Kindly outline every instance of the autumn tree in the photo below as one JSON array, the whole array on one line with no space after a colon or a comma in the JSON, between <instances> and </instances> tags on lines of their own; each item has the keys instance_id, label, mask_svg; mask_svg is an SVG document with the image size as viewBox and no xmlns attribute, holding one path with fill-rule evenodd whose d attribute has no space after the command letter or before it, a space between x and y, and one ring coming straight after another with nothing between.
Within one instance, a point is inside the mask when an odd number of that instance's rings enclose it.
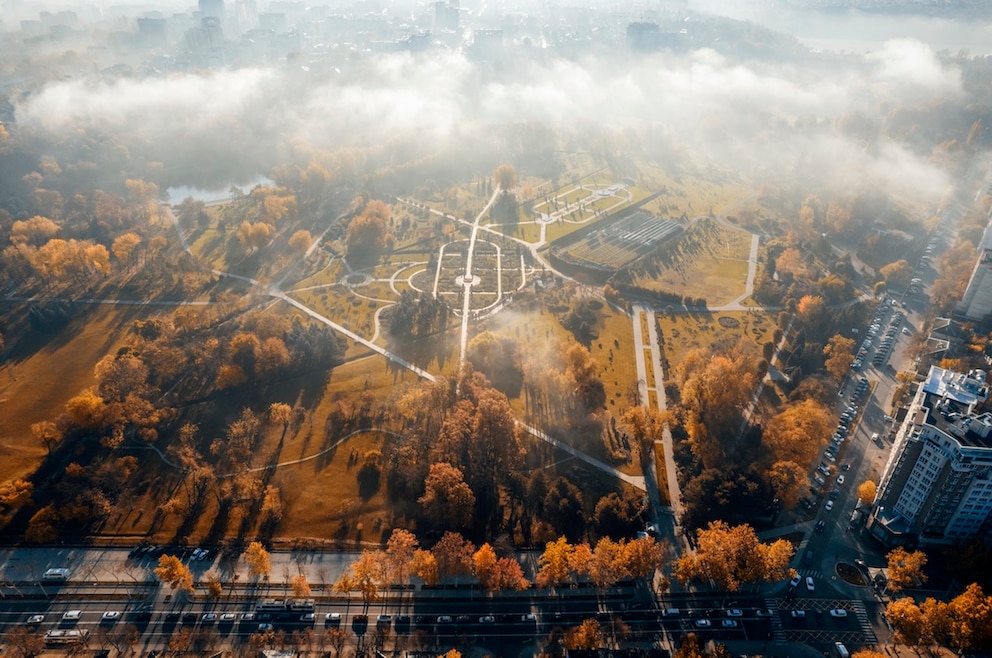
<instances>
[{"instance_id":1,"label":"autumn tree","mask_svg":"<svg viewBox=\"0 0 992 658\"><path fill-rule=\"evenodd\" d=\"M412 556L410 568L412 574L423 580L426 585L436 585L440 580L440 575L437 560L434 554L430 551L423 549L417 549Z\"/></svg>"},{"instance_id":2,"label":"autumn tree","mask_svg":"<svg viewBox=\"0 0 992 658\"><path fill-rule=\"evenodd\" d=\"M218 576L214 574L208 574L207 579L207 593L209 598L218 599L223 595L223 586Z\"/></svg>"},{"instance_id":3,"label":"autumn tree","mask_svg":"<svg viewBox=\"0 0 992 658\"><path fill-rule=\"evenodd\" d=\"M267 577L271 570L271 562L269 552L264 548L260 542L252 541L248 546L242 556L245 560L249 567L249 577L256 578L260 576Z\"/></svg>"},{"instance_id":4,"label":"autumn tree","mask_svg":"<svg viewBox=\"0 0 992 658\"><path fill-rule=\"evenodd\" d=\"M857 494L859 502L864 505L869 505L873 503L877 494L877 484L871 480L866 480L857 486Z\"/></svg>"},{"instance_id":5,"label":"autumn tree","mask_svg":"<svg viewBox=\"0 0 992 658\"><path fill-rule=\"evenodd\" d=\"M359 558L350 565L335 584L335 589L341 592L348 592L353 589L357 589L361 592L363 601L363 608L366 612L371 603L379 600L381 589L388 584L388 564L386 554L382 551L376 551L364 550Z\"/></svg>"},{"instance_id":6,"label":"autumn tree","mask_svg":"<svg viewBox=\"0 0 992 658\"><path fill-rule=\"evenodd\" d=\"M493 176L496 186L502 193L507 194L517 185L517 177L516 172L513 166L508 164L501 164L495 170Z\"/></svg>"},{"instance_id":7,"label":"autumn tree","mask_svg":"<svg viewBox=\"0 0 992 658\"><path fill-rule=\"evenodd\" d=\"M884 279L887 285L892 288L901 288L908 285L913 269L909 262L904 259L901 259L881 267L878 272Z\"/></svg>"},{"instance_id":8,"label":"autumn tree","mask_svg":"<svg viewBox=\"0 0 992 658\"><path fill-rule=\"evenodd\" d=\"M292 407L284 403L272 403L269 407L269 418L272 423L282 426L282 433L280 441L284 439L293 416Z\"/></svg>"},{"instance_id":9,"label":"autumn tree","mask_svg":"<svg viewBox=\"0 0 992 658\"><path fill-rule=\"evenodd\" d=\"M750 350L743 348L734 351L733 356L721 354L713 355L707 350L692 350L677 368L678 378L682 381L681 400L683 411L683 425L688 434L692 451L706 467L723 467L726 463L726 455L735 449L744 407L749 402L757 384L757 367Z\"/></svg>"},{"instance_id":10,"label":"autumn tree","mask_svg":"<svg viewBox=\"0 0 992 658\"><path fill-rule=\"evenodd\" d=\"M290 587L292 590L295 598L308 598L311 594L311 588L305 575L301 573L294 576L290 579Z\"/></svg>"},{"instance_id":11,"label":"autumn tree","mask_svg":"<svg viewBox=\"0 0 992 658\"><path fill-rule=\"evenodd\" d=\"M187 565L177 556L169 555L162 555L159 559L157 567L153 570L156 576L161 581L168 584L172 589L189 592L191 595L194 591L193 584L193 576L191 571Z\"/></svg>"},{"instance_id":12,"label":"autumn tree","mask_svg":"<svg viewBox=\"0 0 992 658\"><path fill-rule=\"evenodd\" d=\"M572 566L572 557L575 548L563 536L552 542L547 543L544 551L539 558L539 569L536 579L538 586L546 588L554 588L568 581L573 577Z\"/></svg>"},{"instance_id":13,"label":"autumn tree","mask_svg":"<svg viewBox=\"0 0 992 658\"><path fill-rule=\"evenodd\" d=\"M40 421L29 426L34 437L45 447L47 453L50 454L53 450L61 441L63 437L63 432L54 422L48 421Z\"/></svg>"},{"instance_id":14,"label":"autumn tree","mask_svg":"<svg viewBox=\"0 0 992 658\"><path fill-rule=\"evenodd\" d=\"M9 480L0 485L0 507L7 510L16 509L20 507L32 499L33 485L30 481L19 479Z\"/></svg>"},{"instance_id":15,"label":"autumn tree","mask_svg":"<svg viewBox=\"0 0 992 658\"><path fill-rule=\"evenodd\" d=\"M897 547L888 553L888 582L887 589L891 592L896 592L908 587L913 587L925 583L927 579L923 572L923 568L927 562L926 554L921 551L908 552L903 547Z\"/></svg>"},{"instance_id":16,"label":"autumn tree","mask_svg":"<svg viewBox=\"0 0 992 658\"><path fill-rule=\"evenodd\" d=\"M579 650L592 651L601 648L605 646L605 634L600 624L595 618L586 619L578 626L570 629L566 632L565 639L565 646L572 650Z\"/></svg>"},{"instance_id":17,"label":"autumn tree","mask_svg":"<svg viewBox=\"0 0 992 658\"><path fill-rule=\"evenodd\" d=\"M474 572L483 589L493 593L505 591L521 591L527 589L530 583L525 578L521 567L518 561L509 557L498 557L490 544L484 543L473 556Z\"/></svg>"},{"instance_id":18,"label":"autumn tree","mask_svg":"<svg viewBox=\"0 0 992 658\"><path fill-rule=\"evenodd\" d=\"M121 235L115 238L111 246L111 251L119 263L127 269L130 270L134 262L137 247L141 244L141 238L136 233L130 232Z\"/></svg>"},{"instance_id":19,"label":"autumn tree","mask_svg":"<svg viewBox=\"0 0 992 658\"><path fill-rule=\"evenodd\" d=\"M297 255L305 254L312 244L312 237L309 231L302 229L293 233L293 235L288 239L288 244L293 253Z\"/></svg>"},{"instance_id":20,"label":"autumn tree","mask_svg":"<svg viewBox=\"0 0 992 658\"><path fill-rule=\"evenodd\" d=\"M797 319L802 323L808 327L816 327L821 323L826 307L825 303L822 297L817 295L804 295L798 302L796 309Z\"/></svg>"},{"instance_id":21,"label":"autumn tree","mask_svg":"<svg viewBox=\"0 0 992 658\"><path fill-rule=\"evenodd\" d=\"M3 636L3 640L8 648L11 655L17 658L34 658L42 654L46 649L45 637L31 629L22 626L12 625L8 629Z\"/></svg>"},{"instance_id":22,"label":"autumn tree","mask_svg":"<svg viewBox=\"0 0 992 658\"><path fill-rule=\"evenodd\" d=\"M833 423L830 412L822 405L811 397L789 405L773 417L766 426L762 438L762 442L778 461L790 461L796 464L808 464L813 460L825 438L829 436Z\"/></svg>"},{"instance_id":23,"label":"autumn tree","mask_svg":"<svg viewBox=\"0 0 992 658\"><path fill-rule=\"evenodd\" d=\"M697 531L696 551L685 554L676 562L675 575L683 585L694 580L710 582L723 591L738 591L744 585L767 581L781 580L791 573L788 565L792 552L791 545L783 539L769 544L760 543L752 527L745 525L732 527L721 521L710 522L708 528Z\"/></svg>"},{"instance_id":24,"label":"autumn tree","mask_svg":"<svg viewBox=\"0 0 992 658\"><path fill-rule=\"evenodd\" d=\"M446 525L457 527L463 527L470 524L476 501L474 493L465 481L461 470L445 462L438 462L430 465L428 476L424 482L425 492L417 501L422 507L426 516L437 526Z\"/></svg>"},{"instance_id":25,"label":"autumn tree","mask_svg":"<svg viewBox=\"0 0 992 658\"><path fill-rule=\"evenodd\" d=\"M10 242L14 244L26 244L41 245L54 237L60 230L58 224L48 218L41 216L34 216L26 220L16 220L11 226L9 237Z\"/></svg>"},{"instance_id":26,"label":"autumn tree","mask_svg":"<svg viewBox=\"0 0 992 658\"><path fill-rule=\"evenodd\" d=\"M474 564L473 557L476 551L475 546L458 532L447 531L431 550L436 559L437 567L441 578L473 574Z\"/></svg>"},{"instance_id":27,"label":"autumn tree","mask_svg":"<svg viewBox=\"0 0 992 658\"><path fill-rule=\"evenodd\" d=\"M419 549L419 543L413 533L401 528L394 528L387 542L386 557L388 564L388 576L393 583L405 584L410 570L414 554Z\"/></svg>"},{"instance_id":28,"label":"autumn tree","mask_svg":"<svg viewBox=\"0 0 992 658\"><path fill-rule=\"evenodd\" d=\"M852 658L890 658L887 654L871 650L863 650L857 651L852 654Z\"/></svg>"},{"instance_id":29,"label":"autumn tree","mask_svg":"<svg viewBox=\"0 0 992 658\"><path fill-rule=\"evenodd\" d=\"M961 651L972 651L976 649L987 649L992 647L992 596L987 596L978 584L972 583L960 594L952 599L949 605L950 617L950 631L951 645Z\"/></svg>"},{"instance_id":30,"label":"autumn tree","mask_svg":"<svg viewBox=\"0 0 992 658\"><path fill-rule=\"evenodd\" d=\"M792 461L779 460L773 463L767 472L768 480L781 504L786 509L792 509L799 501L800 495L807 483L807 469Z\"/></svg>"},{"instance_id":31,"label":"autumn tree","mask_svg":"<svg viewBox=\"0 0 992 658\"><path fill-rule=\"evenodd\" d=\"M385 248L392 239L389 233L389 227L391 216L391 211L388 205L381 201L373 200L368 202L360 213L350 221L346 230L345 242L349 256L368 257L376 254Z\"/></svg>"},{"instance_id":32,"label":"autumn tree","mask_svg":"<svg viewBox=\"0 0 992 658\"><path fill-rule=\"evenodd\" d=\"M925 631L924 618L920 608L912 598L904 597L890 601L886 607L885 614L886 618L893 628L895 638L898 642L915 647L922 646Z\"/></svg>"},{"instance_id":33,"label":"autumn tree","mask_svg":"<svg viewBox=\"0 0 992 658\"><path fill-rule=\"evenodd\" d=\"M842 380L848 373L850 364L853 356L855 341L840 334L836 334L830 338L824 347L823 352L825 359L824 366L829 373L837 380Z\"/></svg>"}]
</instances>

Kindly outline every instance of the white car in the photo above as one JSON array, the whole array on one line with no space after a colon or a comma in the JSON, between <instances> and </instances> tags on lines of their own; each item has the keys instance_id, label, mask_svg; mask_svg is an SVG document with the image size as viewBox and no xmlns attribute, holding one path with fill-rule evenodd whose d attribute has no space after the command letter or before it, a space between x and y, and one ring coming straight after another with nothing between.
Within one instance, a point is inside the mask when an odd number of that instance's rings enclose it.
<instances>
[{"instance_id":1,"label":"white car","mask_svg":"<svg viewBox=\"0 0 992 658\"><path fill-rule=\"evenodd\" d=\"M806 589L809 591L814 591L815 587L814 580L812 576L807 576L805 580Z\"/></svg>"},{"instance_id":2,"label":"white car","mask_svg":"<svg viewBox=\"0 0 992 658\"><path fill-rule=\"evenodd\" d=\"M828 500L825 505L824 508L828 512L832 510L834 502L833 500Z\"/></svg>"},{"instance_id":3,"label":"white car","mask_svg":"<svg viewBox=\"0 0 992 658\"><path fill-rule=\"evenodd\" d=\"M801 576L797 575L795 577L791 579L789 583L791 587L796 587L800 584L801 580Z\"/></svg>"},{"instance_id":4,"label":"white car","mask_svg":"<svg viewBox=\"0 0 992 658\"><path fill-rule=\"evenodd\" d=\"M31 616L27 619L26 624L31 625L36 625L42 623L44 620L44 615L40 614L36 614Z\"/></svg>"},{"instance_id":5,"label":"white car","mask_svg":"<svg viewBox=\"0 0 992 658\"><path fill-rule=\"evenodd\" d=\"M845 609L830 609L829 613L831 617L840 618L844 618L848 616L848 611Z\"/></svg>"},{"instance_id":6,"label":"white car","mask_svg":"<svg viewBox=\"0 0 992 658\"><path fill-rule=\"evenodd\" d=\"M837 478L837 484L840 485L844 484L846 478L843 474L839 474Z\"/></svg>"},{"instance_id":7,"label":"white car","mask_svg":"<svg viewBox=\"0 0 992 658\"><path fill-rule=\"evenodd\" d=\"M735 628L738 626L738 622L733 619L723 619L721 625L725 628Z\"/></svg>"},{"instance_id":8,"label":"white car","mask_svg":"<svg viewBox=\"0 0 992 658\"><path fill-rule=\"evenodd\" d=\"M114 621L120 618L121 614L119 611L107 611L102 614L101 620L106 621Z\"/></svg>"},{"instance_id":9,"label":"white car","mask_svg":"<svg viewBox=\"0 0 992 658\"><path fill-rule=\"evenodd\" d=\"M82 610L68 610L63 614L62 619L64 621L77 621L81 618Z\"/></svg>"},{"instance_id":10,"label":"white car","mask_svg":"<svg viewBox=\"0 0 992 658\"><path fill-rule=\"evenodd\" d=\"M706 619L697 619L695 622L695 627L706 628L711 626L710 620Z\"/></svg>"},{"instance_id":11,"label":"white car","mask_svg":"<svg viewBox=\"0 0 992 658\"><path fill-rule=\"evenodd\" d=\"M740 609L734 608L732 609L728 609L726 612L727 617L742 617L744 612Z\"/></svg>"},{"instance_id":12,"label":"white car","mask_svg":"<svg viewBox=\"0 0 992 658\"><path fill-rule=\"evenodd\" d=\"M796 618L804 618L805 616L805 610L792 610L790 613L791 617Z\"/></svg>"}]
</instances>

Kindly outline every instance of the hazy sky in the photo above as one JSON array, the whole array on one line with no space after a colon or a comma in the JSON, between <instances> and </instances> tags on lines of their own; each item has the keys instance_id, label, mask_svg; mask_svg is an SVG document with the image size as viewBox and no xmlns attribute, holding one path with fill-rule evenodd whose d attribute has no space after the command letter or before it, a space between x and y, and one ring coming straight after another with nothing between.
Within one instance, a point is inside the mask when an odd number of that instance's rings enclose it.
<instances>
[{"instance_id":1,"label":"hazy sky","mask_svg":"<svg viewBox=\"0 0 992 658\"><path fill-rule=\"evenodd\" d=\"M104 128L134 144L153 144L152 154L167 163L206 159L235 178L266 173L293 144L328 150L397 141L456 152L465 145L492 142L499 126L515 122L535 122L564 137L582 136L589 126L604 127L640 157L656 150L727 170L772 175L808 176L820 186L879 185L897 195L924 200L936 199L948 189L948 174L899 144L882 140L867 146L842 136L834 127L838 118L855 111L877 125L892 105L924 103L935 97L964 99L959 70L940 64L931 46L915 38L884 41L867 56L832 69L784 63L731 61L712 50L631 58L608 57L520 63L508 75L486 75L459 54L378 56L343 74L310 72L287 66L249 68L116 81L71 80L50 84L18 104L17 120L59 132L75 125Z\"/></svg>"}]
</instances>

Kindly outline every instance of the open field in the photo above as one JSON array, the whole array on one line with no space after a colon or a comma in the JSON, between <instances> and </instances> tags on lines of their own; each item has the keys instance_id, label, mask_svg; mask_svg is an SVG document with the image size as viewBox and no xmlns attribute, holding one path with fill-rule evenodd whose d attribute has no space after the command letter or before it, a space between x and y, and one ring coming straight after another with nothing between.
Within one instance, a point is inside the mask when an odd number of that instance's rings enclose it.
<instances>
[{"instance_id":1,"label":"open field","mask_svg":"<svg viewBox=\"0 0 992 658\"><path fill-rule=\"evenodd\" d=\"M666 359L672 367L676 367L690 350L701 348L708 348L715 344L723 344L736 345L742 337L746 342L754 345L759 354L764 343L771 340L776 327L774 315L756 311L740 311L742 312L698 313L657 313L656 317ZM728 318L723 323L733 325L736 321L737 327L725 327L719 322L719 318ZM671 375L666 371L666 378Z\"/></svg>"},{"instance_id":2,"label":"open field","mask_svg":"<svg viewBox=\"0 0 992 658\"><path fill-rule=\"evenodd\" d=\"M706 219L692 223L684 232L634 264L623 274L631 277L634 285L643 290L672 293L693 298L705 298L711 307L728 303L745 293L752 234ZM759 246L758 259L763 258L763 249Z\"/></svg>"},{"instance_id":3,"label":"open field","mask_svg":"<svg viewBox=\"0 0 992 658\"><path fill-rule=\"evenodd\" d=\"M42 348L21 359L15 354L0 363L0 482L28 475L36 469L46 454L44 450L28 429L34 423L55 418L62 412L66 402L94 382L93 368L101 358L114 352L128 341L132 323L136 320L146 320L168 312L142 307L80 306L77 316L71 324L49 338ZM27 308L3 304L3 313L27 313Z\"/></svg>"}]
</instances>

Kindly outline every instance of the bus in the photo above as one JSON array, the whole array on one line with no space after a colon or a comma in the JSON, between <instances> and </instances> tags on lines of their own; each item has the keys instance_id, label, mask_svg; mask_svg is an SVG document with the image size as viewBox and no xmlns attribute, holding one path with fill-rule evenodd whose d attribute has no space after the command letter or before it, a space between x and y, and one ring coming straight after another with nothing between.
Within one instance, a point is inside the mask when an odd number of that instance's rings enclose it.
<instances>
[{"instance_id":1,"label":"bus","mask_svg":"<svg viewBox=\"0 0 992 658\"><path fill-rule=\"evenodd\" d=\"M56 645L78 644L84 642L88 637L89 631L85 629L54 629L45 632L45 644Z\"/></svg>"}]
</instances>

